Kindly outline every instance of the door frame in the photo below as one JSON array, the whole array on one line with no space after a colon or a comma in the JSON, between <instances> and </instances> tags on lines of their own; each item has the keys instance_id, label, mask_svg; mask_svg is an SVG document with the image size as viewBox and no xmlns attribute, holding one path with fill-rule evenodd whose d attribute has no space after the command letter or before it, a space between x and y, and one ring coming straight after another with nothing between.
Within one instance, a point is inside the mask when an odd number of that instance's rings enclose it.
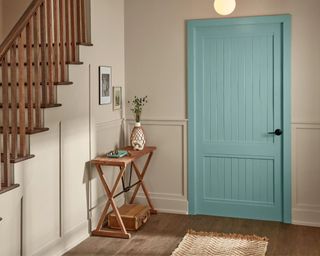
<instances>
[{"instance_id":1,"label":"door frame","mask_svg":"<svg viewBox=\"0 0 320 256\"><path fill-rule=\"evenodd\" d=\"M287 14L285 15L265 16L261 16L238 18L208 19L200 20L191 20L187 21L187 34L188 76L188 116L189 120L188 125L188 186L189 214L196 214L196 173L195 148L196 138L195 115L195 82L194 65L195 63L193 54L195 45L194 41L196 33L196 29L200 27L212 26L231 25L266 24L274 23L281 24L283 33L282 44L283 51L282 62L282 110L283 122L282 126L284 132L282 138L282 155L283 153L282 166L283 173L282 180L283 196L282 200L283 204L282 218L284 223L291 223L292 217L292 206L291 167L291 15Z\"/></svg>"}]
</instances>

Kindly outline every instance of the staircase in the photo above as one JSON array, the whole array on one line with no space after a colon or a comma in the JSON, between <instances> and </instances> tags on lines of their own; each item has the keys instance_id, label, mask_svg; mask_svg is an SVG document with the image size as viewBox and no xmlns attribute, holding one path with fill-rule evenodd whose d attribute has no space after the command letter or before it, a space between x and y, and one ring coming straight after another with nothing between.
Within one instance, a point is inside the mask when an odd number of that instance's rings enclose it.
<instances>
[{"instance_id":1,"label":"staircase","mask_svg":"<svg viewBox=\"0 0 320 256\"><path fill-rule=\"evenodd\" d=\"M13 174L14 164L35 157L29 151L29 136L50 130L44 125L44 109L62 106L57 102L57 86L73 84L68 77L68 65L78 65L83 64L79 59L79 45L92 46L90 32L90 0L33 0L23 15L0 46L0 68L1 72L0 81L0 138L1 160L0 187L0 195L19 186L15 184Z\"/></svg>"}]
</instances>

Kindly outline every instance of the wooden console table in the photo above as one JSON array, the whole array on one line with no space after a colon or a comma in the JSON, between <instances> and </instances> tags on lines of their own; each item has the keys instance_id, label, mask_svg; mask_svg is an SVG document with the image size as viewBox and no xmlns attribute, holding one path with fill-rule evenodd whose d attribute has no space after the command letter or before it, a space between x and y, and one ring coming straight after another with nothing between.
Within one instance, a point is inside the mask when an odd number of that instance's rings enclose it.
<instances>
[{"instance_id":1,"label":"wooden console table","mask_svg":"<svg viewBox=\"0 0 320 256\"><path fill-rule=\"evenodd\" d=\"M132 204L136 197L138 191L141 186L146 197L150 210L150 214L156 214L157 212L154 207L149 196L149 193L143 181L146 172L154 151L156 150L156 147L146 147L141 151L136 151L131 148L133 147L127 147L122 150L127 150L129 154L128 156L120 158L109 158L105 156L95 158L95 159L90 162L95 165L100 178L102 184L105 190L107 199L106 205L104 209L101 214L98 224L96 228L91 235L98 236L124 238L128 239L132 236L128 233L125 227L120 214L114 200L114 198L118 196L123 193L128 192L133 186L135 189L129 203ZM126 188L121 192L116 195L115 194L116 191L121 179L123 178L126 167L131 164L139 180L134 184ZM112 187L113 188L109 188L102 170L101 166L112 166L119 167L119 173ZM103 230L103 228L110 206L111 206L114 212L120 227L120 231ZM135 162L140 158L147 155L148 156L143 168L141 172Z\"/></svg>"}]
</instances>

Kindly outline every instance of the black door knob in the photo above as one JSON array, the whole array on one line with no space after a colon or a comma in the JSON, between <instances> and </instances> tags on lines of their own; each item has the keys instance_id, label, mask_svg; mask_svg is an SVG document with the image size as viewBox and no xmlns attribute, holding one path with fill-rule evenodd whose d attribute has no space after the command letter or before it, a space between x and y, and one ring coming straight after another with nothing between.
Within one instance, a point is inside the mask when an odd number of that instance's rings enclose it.
<instances>
[{"instance_id":1,"label":"black door knob","mask_svg":"<svg viewBox=\"0 0 320 256\"><path fill-rule=\"evenodd\" d=\"M276 129L274 132L270 132L267 134L272 134L278 136L282 135L283 133L284 132L280 129Z\"/></svg>"}]
</instances>

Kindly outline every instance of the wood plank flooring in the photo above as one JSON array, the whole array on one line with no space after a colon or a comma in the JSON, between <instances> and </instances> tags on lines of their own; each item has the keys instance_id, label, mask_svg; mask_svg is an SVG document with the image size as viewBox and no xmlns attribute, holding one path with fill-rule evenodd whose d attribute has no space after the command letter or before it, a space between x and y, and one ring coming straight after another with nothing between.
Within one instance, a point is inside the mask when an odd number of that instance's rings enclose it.
<instances>
[{"instance_id":1,"label":"wood plank flooring","mask_svg":"<svg viewBox=\"0 0 320 256\"><path fill-rule=\"evenodd\" d=\"M142 256L165 255L170 255L180 242L188 229L193 229L197 231L208 231L228 233L251 234L255 234L261 236L265 236L269 238L269 243L267 255L282 256L320 256L320 228L291 225L274 222L260 221L218 217L202 216L192 216L169 214L153 215L146 225L141 228L138 232L133 232L130 240L94 237L89 238L76 247L64 255L69 256L89 256L102 255L107 256L111 255L124 256L133 256L137 255Z\"/></svg>"}]
</instances>

